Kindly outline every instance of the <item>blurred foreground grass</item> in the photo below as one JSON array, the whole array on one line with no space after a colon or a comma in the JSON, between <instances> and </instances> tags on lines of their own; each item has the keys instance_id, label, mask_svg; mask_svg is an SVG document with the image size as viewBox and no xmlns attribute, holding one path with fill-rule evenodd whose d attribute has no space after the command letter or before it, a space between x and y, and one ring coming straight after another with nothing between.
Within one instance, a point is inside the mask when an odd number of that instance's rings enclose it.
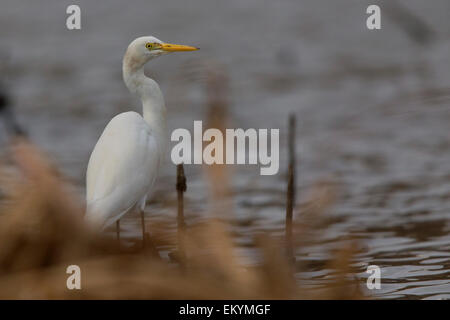
<instances>
[{"instance_id":1,"label":"blurred foreground grass","mask_svg":"<svg viewBox=\"0 0 450 320\"><path fill-rule=\"evenodd\" d=\"M295 276L302 264L293 264L286 258L283 242L266 234L260 234L255 239L255 244L261 253L261 262L255 266L245 266L235 253L235 246L224 222L211 219L195 225L188 225L184 239L186 260L183 265L162 258L149 249L140 249L139 245L126 249L119 249L116 239L93 233L83 220L84 208L69 191L65 182L37 148L24 140L17 140L11 149L10 164L1 166L0 185L1 196L0 207L0 298L7 299L330 299L353 299L362 298L358 282L352 275L351 260L354 253L353 248L344 248L336 253L331 265L337 276L319 290L303 287L301 282ZM68 290L66 286L66 267L74 264L81 267L81 290ZM176 239L176 235L166 235L171 231L163 226L151 226L157 248L159 239ZM296 245L307 245L305 228L312 226L303 222L295 226Z\"/></svg>"}]
</instances>

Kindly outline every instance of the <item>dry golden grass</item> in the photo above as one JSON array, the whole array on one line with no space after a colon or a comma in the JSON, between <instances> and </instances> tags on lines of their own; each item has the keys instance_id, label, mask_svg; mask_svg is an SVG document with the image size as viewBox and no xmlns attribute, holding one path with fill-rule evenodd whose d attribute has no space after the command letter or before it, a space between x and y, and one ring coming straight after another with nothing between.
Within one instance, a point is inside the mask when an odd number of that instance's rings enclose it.
<instances>
[{"instance_id":1,"label":"dry golden grass","mask_svg":"<svg viewBox=\"0 0 450 320\"><path fill-rule=\"evenodd\" d=\"M162 259L148 250L131 249L119 250L116 240L94 234L83 222L84 208L80 206L40 151L25 141L17 141L11 153L15 170L1 174L0 187L2 194L0 213L0 298L7 299L203 299L270 299L361 298L355 282L347 280L348 268L353 251L347 249L338 254L333 266L338 272L336 282L319 292L303 289L294 279L294 266L285 258L282 241L264 235L259 235L255 241L263 257L261 265L246 268L235 254L235 248L224 224L214 220L191 226L186 230L185 241L186 262L183 267L176 263ZM67 290L66 285L66 267L73 264L81 266L82 290ZM175 235L164 235L169 231L152 225L156 238L176 239ZM356 290L348 290L349 285Z\"/></svg>"}]
</instances>

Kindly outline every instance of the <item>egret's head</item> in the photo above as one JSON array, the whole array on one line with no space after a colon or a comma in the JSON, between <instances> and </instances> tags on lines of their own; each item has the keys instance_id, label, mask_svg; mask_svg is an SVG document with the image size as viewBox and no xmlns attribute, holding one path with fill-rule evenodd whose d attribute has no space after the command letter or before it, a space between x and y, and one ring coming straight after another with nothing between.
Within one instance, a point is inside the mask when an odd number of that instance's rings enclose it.
<instances>
[{"instance_id":1,"label":"egret's head","mask_svg":"<svg viewBox=\"0 0 450 320\"><path fill-rule=\"evenodd\" d=\"M152 36L146 36L144 37L140 37L132 41L128 47L125 58L129 64L133 64L137 67L140 67L147 62L153 58L167 53L181 51L194 51L199 49L191 46L165 43L158 39Z\"/></svg>"}]
</instances>

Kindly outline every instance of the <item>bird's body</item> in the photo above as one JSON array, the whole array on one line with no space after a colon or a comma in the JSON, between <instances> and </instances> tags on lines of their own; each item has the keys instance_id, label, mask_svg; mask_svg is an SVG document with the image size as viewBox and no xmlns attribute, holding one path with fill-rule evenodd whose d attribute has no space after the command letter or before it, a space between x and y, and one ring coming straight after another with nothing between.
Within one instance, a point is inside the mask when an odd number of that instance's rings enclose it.
<instances>
[{"instance_id":1,"label":"bird's body","mask_svg":"<svg viewBox=\"0 0 450 320\"><path fill-rule=\"evenodd\" d=\"M144 75L144 65L151 59L166 52L175 51L189 51L197 49L192 47L166 44L153 37L142 37L133 41L128 48L123 60L123 75L124 81L131 93L140 98L142 102L143 116L135 112L124 112L114 117L105 128L92 153L89 161L86 178L86 192L87 204L86 219L93 225L102 229L116 222L125 214L135 208L143 210L147 196L151 189L156 178L167 147L166 120L166 111L162 93L157 83Z\"/></svg>"},{"instance_id":2,"label":"bird's body","mask_svg":"<svg viewBox=\"0 0 450 320\"><path fill-rule=\"evenodd\" d=\"M110 121L93 150L88 166L87 175L87 191L88 217L93 223L108 226L119 219L136 205L142 210L145 203L146 197L152 186L159 168L163 151L149 125L140 115L134 112L126 112L116 116Z\"/></svg>"}]
</instances>

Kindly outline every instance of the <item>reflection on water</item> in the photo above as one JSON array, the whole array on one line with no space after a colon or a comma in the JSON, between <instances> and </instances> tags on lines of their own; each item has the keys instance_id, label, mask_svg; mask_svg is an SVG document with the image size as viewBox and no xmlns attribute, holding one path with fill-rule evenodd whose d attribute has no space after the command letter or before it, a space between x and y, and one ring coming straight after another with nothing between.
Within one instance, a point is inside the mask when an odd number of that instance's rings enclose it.
<instances>
[{"instance_id":1,"label":"reflection on water","mask_svg":"<svg viewBox=\"0 0 450 320\"><path fill-rule=\"evenodd\" d=\"M158 81L165 92L169 115L169 128L191 128L193 120L205 119L208 114L207 76L210 65L221 65L228 80L229 127L280 128L282 166L279 175L271 177L260 176L258 167L232 167L226 176L231 177L233 209L233 232L245 255L256 256L252 249L251 235L267 229L276 235L283 235L284 217L286 156L285 147L287 115L293 111L298 117L298 187L300 203L296 220L303 220L304 209L310 206L307 195L316 181L324 181L333 186L335 196L320 225L320 235L306 248L298 247L297 260L308 268L299 275L299 280L318 287L333 274L327 266L328 254L350 239L355 239L360 247L355 264L361 279L367 278L366 267L374 263L382 268L382 290L369 292L380 298L416 298L437 299L450 297L450 139L448 128L450 122L449 21L447 16L450 6L445 0L407 2L408 8L426 22L435 34L431 43L419 43L391 16L384 17L382 30L370 33L365 29L364 16L368 1L338 1L288 0L264 3L236 0L213 3L207 0L196 0L188 7L178 7L163 1L109 1L105 6L101 2L79 1L83 16L82 31L65 31L65 3L4 0L0 11L2 72L15 100L16 113L35 141L49 152L68 177L83 191L84 172L89 154L101 131L112 116L136 106L121 81L121 59L127 43L136 36L151 33L167 41L199 45L202 49L197 55L180 55L162 58L150 64L148 73ZM208 173L190 165L186 170L188 185L186 211L188 222L193 223L210 211ZM174 218L174 194L175 167L168 164L161 173L152 202L146 210L149 221ZM131 216L124 223L124 237L139 235Z\"/></svg>"}]
</instances>

